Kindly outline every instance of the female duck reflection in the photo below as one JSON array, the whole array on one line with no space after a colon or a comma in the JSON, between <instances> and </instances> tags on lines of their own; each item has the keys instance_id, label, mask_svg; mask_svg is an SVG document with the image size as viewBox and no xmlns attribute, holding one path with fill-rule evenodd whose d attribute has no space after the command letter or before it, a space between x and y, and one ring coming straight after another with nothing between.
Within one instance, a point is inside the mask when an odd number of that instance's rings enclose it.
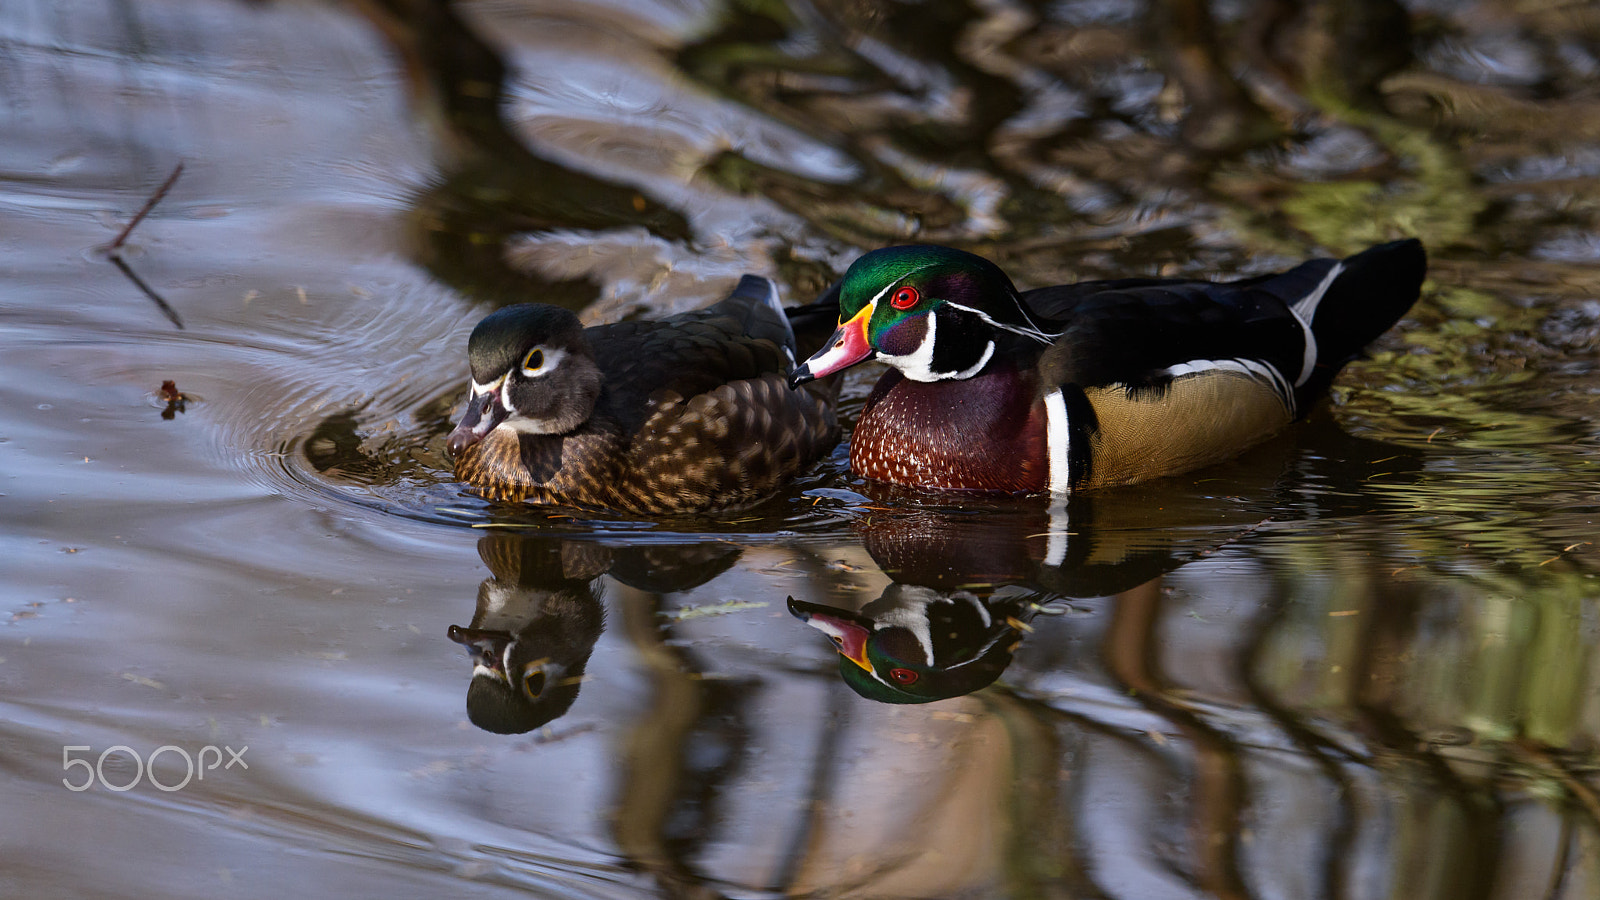
<instances>
[{"instance_id":1,"label":"female duck reflection","mask_svg":"<svg viewBox=\"0 0 1600 900\"><path fill-rule=\"evenodd\" d=\"M472 650L474 669L465 700L469 719L482 730L504 734L526 733L566 713L578 695L586 665L604 627L604 609L595 580L605 573L623 583L655 594L686 590L708 581L734 564L740 549L719 542L679 546L654 545L619 548L530 534L498 533L481 537L477 550L493 575L479 586L475 611L469 627L450 625L448 636Z\"/></svg>"}]
</instances>

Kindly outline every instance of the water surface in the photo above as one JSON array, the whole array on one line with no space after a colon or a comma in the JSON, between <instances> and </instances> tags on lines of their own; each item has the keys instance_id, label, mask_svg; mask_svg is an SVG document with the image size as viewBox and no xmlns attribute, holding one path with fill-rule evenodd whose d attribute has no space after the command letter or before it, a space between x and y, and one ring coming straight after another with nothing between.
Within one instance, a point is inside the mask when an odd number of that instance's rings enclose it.
<instances>
[{"instance_id":1,"label":"water surface","mask_svg":"<svg viewBox=\"0 0 1600 900\"><path fill-rule=\"evenodd\" d=\"M851 4L289 2L25 0L0 8L0 748L0 886L6 896L1084 897L1592 897L1600 888L1597 676L1600 340L1600 16L1587 4L1321 3L1297 18L1274 5L1112 2ZM865 248L911 240L953 243L991 255L1023 285L1128 274L1246 275L1412 233L1428 242L1432 275L1414 312L1341 376L1325 409L1229 465L1052 508L1041 501L966 503L887 492L850 477L841 451L768 504L732 515L659 520L488 505L449 477L442 441L465 385L464 336L487 310L521 298L566 304L593 322L702 306L748 270L776 277L792 300L810 299ZM937 702L887 705L857 695L829 642L789 614L786 598L850 611L917 602L987 616L987 654L969 677L925 681ZM573 674L536 706L468 691L474 663L451 626L516 638L520 661L559 659ZM178 314L179 329L105 249L181 160L183 174L121 248L125 268ZM241 751L243 764L184 779L205 746ZM844 413L853 418L876 372L847 382ZM179 412L158 396L165 380L190 397Z\"/></svg>"}]
</instances>

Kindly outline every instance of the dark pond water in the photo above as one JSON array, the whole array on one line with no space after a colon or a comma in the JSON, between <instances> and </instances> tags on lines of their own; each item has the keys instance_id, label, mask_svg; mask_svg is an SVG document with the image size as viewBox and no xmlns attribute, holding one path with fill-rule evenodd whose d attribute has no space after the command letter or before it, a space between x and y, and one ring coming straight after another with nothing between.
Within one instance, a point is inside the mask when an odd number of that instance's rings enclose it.
<instances>
[{"instance_id":1,"label":"dark pond water","mask_svg":"<svg viewBox=\"0 0 1600 900\"><path fill-rule=\"evenodd\" d=\"M648 3L7 0L0 9L0 889L6 897L902 897L1579 898L1600 894L1600 465L1600 7L1571 1L1218 2ZM747 270L777 277L791 300L809 299L863 249L916 238L986 252L1026 285L1121 274L1241 275L1410 233L1426 239L1434 260L1422 300L1310 421L1229 465L1052 509L1042 502L948 505L880 492L848 476L841 452L767 505L737 515L653 522L486 505L450 479L442 440L465 385L464 336L483 313L515 298L566 303L593 321L704 305ZM829 643L786 611L787 597L879 616L941 609L989 642L982 670L928 682L940 702L886 705L856 695ZM536 708L470 686L474 660L456 636L517 640L512 659L564 666ZM181 160L183 173L112 261L105 249ZM848 382L847 419L877 373ZM165 380L189 396L180 411L159 397Z\"/></svg>"}]
</instances>

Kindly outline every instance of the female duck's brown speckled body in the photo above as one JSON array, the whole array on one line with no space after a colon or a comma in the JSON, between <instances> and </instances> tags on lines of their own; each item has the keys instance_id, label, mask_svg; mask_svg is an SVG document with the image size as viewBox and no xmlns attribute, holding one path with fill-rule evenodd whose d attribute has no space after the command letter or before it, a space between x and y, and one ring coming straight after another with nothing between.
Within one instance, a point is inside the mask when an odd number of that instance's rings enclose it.
<instances>
[{"instance_id":1,"label":"female duck's brown speckled body","mask_svg":"<svg viewBox=\"0 0 1600 900\"><path fill-rule=\"evenodd\" d=\"M830 327L838 309L831 301L785 312L777 303L775 287L766 279L748 275L729 298L709 308L656 321L636 321L582 328L574 314L548 305L524 304L497 311L477 325L468 343L473 382L466 412L448 440L457 476L491 499L602 508L649 514L707 512L743 506L763 499L835 446L840 435L834 408L836 385L828 384L803 392L786 387L798 354L792 322Z\"/></svg>"}]
</instances>

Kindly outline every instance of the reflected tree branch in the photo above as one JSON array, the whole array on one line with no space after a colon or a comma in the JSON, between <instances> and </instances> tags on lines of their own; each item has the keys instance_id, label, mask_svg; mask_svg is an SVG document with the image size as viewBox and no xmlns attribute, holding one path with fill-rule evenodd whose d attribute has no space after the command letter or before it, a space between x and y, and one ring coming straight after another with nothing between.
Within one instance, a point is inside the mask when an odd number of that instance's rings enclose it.
<instances>
[{"instance_id":1,"label":"reflected tree branch","mask_svg":"<svg viewBox=\"0 0 1600 900\"><path fill-rule=\"evenodd\" d=\"M1256 674L1266 641L1282 618L1288 598L1280 594L1264 605L1261 613L1252 621L1247 639L1237 658L1236 673L1255 705L1277 722L1292 742L1303 751L1334 787L1336 816L1323 853L1322 864L1324 895L1331 900L1346 896L1348 887L1347 863L1352 857L1359 817L1355 807L1355 784L1343 765L1352 760L1348 751L1323 735L1262 686Z\"/></svg>"},{"instance_id":2,"label":"reflected tree branch","mask_svg":"<svg viewBox=\"0 0 1600 900\"><path fill-rule=\"evenodd\" d=\"M1247 791L1235 742L1203 721L1193 710L1171 697L1158 670L1159 626L1163 604L1162 582L1159 578L1117 596L1103 651L1108 671L1133 691L1140 704L1170 720L1193 746L1195 778L1191 803L1196 815L1191 823L1196 887L1225 900L1245 900L1251 896L1238 867L1238 841Z\"/></svg>"},{"instance_id":3,"label":"reflected tree branch","mask_svg":"<svg viewBox=\"0 0 1600 900\"><path fill-rule=\"evenodd\" d=\"M622 630L649 671L654 692L642 717L634 724L619 754L619 804L611 817L612 833L619 849L629 860L654 878L665 897L687 900L708 900L723 897L692 871L667 846L666 832L681 786L687 744L706 706L702 682L675 649L664 644L656 614L660 607L660 597L619 585L615 595L620 603Z\"/></svg>"},{"instance_id":4,"label":"reflected tree branch","mask_svg":"<svg viewBox=\"0 0 1600 900\"><path fill-rule=\"evenodd\" d=\"M132 232L167 194L179 178L184 168L184 163L179 161L172 172L146 201L106 248L109 261L143 293L154 302L167 318L180 330L185 328L180 316L172 306L131 269L122 256L122 247Z\"/></svg>"},{"instance_id":5,"label":"reflected tree branch","mask_svg":"<svg viewBox=\"0 0 1600 900\"><path fill-rule=\"evenodd\" d=\"M1491 898L1501 857L1505 809L1491 782L1488 788L1470 785L1392 708L1393 699L1385 689L1403 680L1384 674L1383 669L1401 657L1414 642L1416 617L1420 600L1411 584L1383 578L1370 584L1368 600L1362 609L1359 639L1346 682L1352 708L1368 731L1388 752L1409 763L1432 784L1440 801L1450 804L1459 817L1455 821L1428 815L1423 845L1395 848L1419 859L1450 859L1452 864L1436 874L1448 884L1441 896L1468 898ZM1397 888L1403 891L1418 886L1405 884L1403 876Z\"/></svg>"},{"instance_id":6,"label":"reflected tree branch","mask_svg":"<svg viewBox=\"0 0 1600 900\"><path fill-rule=\"evenodd\" d=\"M126 277L148 297L152 300L171 322L179 329L184 329L185 327L177 311L162 297L137 275L119 255L110 255L108 260Z\"/></svg>"},{"instance_id":7,"label":"reflected tree branch","mask_svg":"<svg viewBox=\"0 0 1600 900\"><path fill-rule=\"evenodd\" d=\"M434 125L443 149L441 181L416 197L412 218L420 262L453 286L498 304L521 302L536 290L540 301L581 309L598 295L596 286L585 280L559 280L510 266L505 257L505 243L515 235L537 230L602 229L637 225L668 239L685 240L692 234L684 216L629 186L612 183L536 155L505 122L506 81L511 71L495 46L462 17L462 5L445 0L356 0L356 6L386 38L405 68L419 116Z\"/></svg>"}]
</instances>

